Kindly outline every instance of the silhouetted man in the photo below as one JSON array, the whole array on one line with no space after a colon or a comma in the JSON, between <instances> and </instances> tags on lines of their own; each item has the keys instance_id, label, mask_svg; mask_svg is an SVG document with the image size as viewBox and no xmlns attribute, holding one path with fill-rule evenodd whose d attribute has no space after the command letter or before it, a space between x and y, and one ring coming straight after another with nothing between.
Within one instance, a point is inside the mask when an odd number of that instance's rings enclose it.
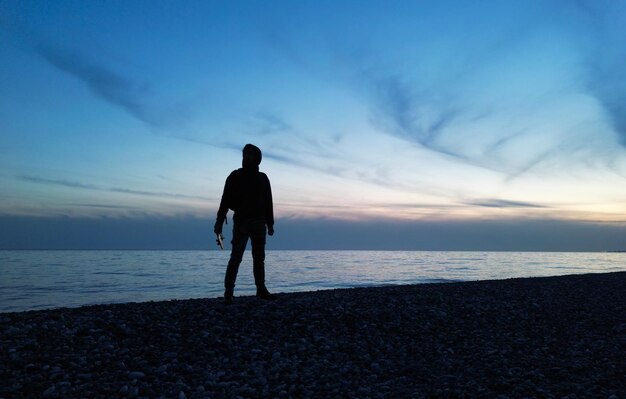
<instances>
[{"instance_id":1,"label":"silhouetted man","mask_svg":"<svg viewBox=\"0 0 626 399\"><path fill-rule=\"evenodd\" d=\"M232 249L225 276L225 304L232 304L235 284L238 270L249 238L252 244L253 272L257 290L256 296L263 299L271 300L276 298L267 289L265 285L265 269L264 265L265 255L266 229L271 237L274 233L273 205L270 182L267 176L258 170L262 159L262 154L259 148L251 144L246 144L243 149L242 168L233 171L227 178L216 220L214 231L218 235L222 233L222 226L229 208L234 211Z\"/></svg>"}]
</instances>

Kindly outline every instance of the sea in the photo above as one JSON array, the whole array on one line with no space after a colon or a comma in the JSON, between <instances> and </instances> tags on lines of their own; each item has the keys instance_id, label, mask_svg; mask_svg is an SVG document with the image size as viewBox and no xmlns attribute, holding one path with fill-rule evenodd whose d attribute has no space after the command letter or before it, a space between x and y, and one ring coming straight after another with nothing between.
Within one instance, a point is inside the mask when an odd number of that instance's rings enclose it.
<instances>
[{"instance_id":1,"label":"sea","mask_svg":"<svg viewBox=\"0 0 626 399\"><path fill-rule=\"evenodd\" d=\"M200 251L87 251L83 250L61 251L20 251L2 250L0 254L0 313L100 304L218 297L223 295L223 280L229 252L212 250ZM266 253L266 279L268 288L275 293L310 291L341 288L468 281L626 271L626 253L523 252L377 251L293 251L273 250ZM235 292L236 296L255 294L251 255L248 250L240 267Z\"/></svg>"}]
</instances>

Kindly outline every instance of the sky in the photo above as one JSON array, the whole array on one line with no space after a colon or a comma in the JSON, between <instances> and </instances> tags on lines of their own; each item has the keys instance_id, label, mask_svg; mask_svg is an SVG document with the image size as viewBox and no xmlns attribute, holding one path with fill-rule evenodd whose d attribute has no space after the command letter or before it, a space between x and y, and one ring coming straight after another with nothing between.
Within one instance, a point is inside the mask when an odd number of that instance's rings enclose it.
<instances>
[{"instance_id":1,"label":"sky","mask_svg":"<svg viewBox=\"0 0 626 399\"><path fill-rule=\"evenodd\" d=\"M226 176L241 165L241 147L251 142L263 150L262 169L271 180L275 204L276 231L267 248L286 249L626 250L626 40L626 2L617 0L439 1L102 1L4 1L0 3L0 221L0 248L110 248L191 249L212 248L212 227Z\"/></svg>"}]
</instances>

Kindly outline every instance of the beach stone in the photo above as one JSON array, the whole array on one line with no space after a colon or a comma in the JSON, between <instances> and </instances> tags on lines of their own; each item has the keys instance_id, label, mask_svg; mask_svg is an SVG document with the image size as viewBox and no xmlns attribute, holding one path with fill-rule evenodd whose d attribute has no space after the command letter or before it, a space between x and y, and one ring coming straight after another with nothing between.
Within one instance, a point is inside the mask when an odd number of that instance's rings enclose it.
<instances>
[{"instance_id":1,"label":"beach stone","mask_svg":"<svg viewBox=\"0 0 626 399\"><path fill-rule=\"evenodd\" d=\"M24 366L24 371L28 373L33 373L38 372L38 368L32 363L30 363Z\"/></svg>"},{"instance_id":2,"label":"beach stone","mask_svg":"<svg viewBox=\"0 0 626 399\"><path fill-rule=\"evenodd\" d=\"M142 372L136 371L132 371L128 373L128 378L131 379L141 379L145 377L145 374Z\"/></svg>"},{"instance_id":3,"label":"beach stone","mask_svg":"<svg viewBox=\"0 0 626 399\"><path fill-rule=\"evenodd\" d=\"M58 396L58 395L56 391L56 387L53 385L46 389L43 393L43 397L46 398L54 398Z\"/></svg>"}]
</instances>

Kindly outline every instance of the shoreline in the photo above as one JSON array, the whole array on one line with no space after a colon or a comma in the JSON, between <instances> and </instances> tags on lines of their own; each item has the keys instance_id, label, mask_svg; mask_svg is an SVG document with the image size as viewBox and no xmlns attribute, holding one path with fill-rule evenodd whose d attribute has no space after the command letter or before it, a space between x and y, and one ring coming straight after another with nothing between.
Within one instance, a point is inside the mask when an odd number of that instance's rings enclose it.
<instances>
[{"instance_id":1,"label":"shoreline","mask_svg":"<svg viewBox=\"0 0 626 399\"><path fill-rule=\"evenodd\" d=\"M626 272L543 277L337 289L279 294L278 301L267 302L251 297L236 297L234 306L224 306L220 298L112 304L7 313L0 313L0 398L27 397L173 397L177 398L242 397L492 397L567 397L624 397L626 389Z\"/></svg>"}]
</instances>

